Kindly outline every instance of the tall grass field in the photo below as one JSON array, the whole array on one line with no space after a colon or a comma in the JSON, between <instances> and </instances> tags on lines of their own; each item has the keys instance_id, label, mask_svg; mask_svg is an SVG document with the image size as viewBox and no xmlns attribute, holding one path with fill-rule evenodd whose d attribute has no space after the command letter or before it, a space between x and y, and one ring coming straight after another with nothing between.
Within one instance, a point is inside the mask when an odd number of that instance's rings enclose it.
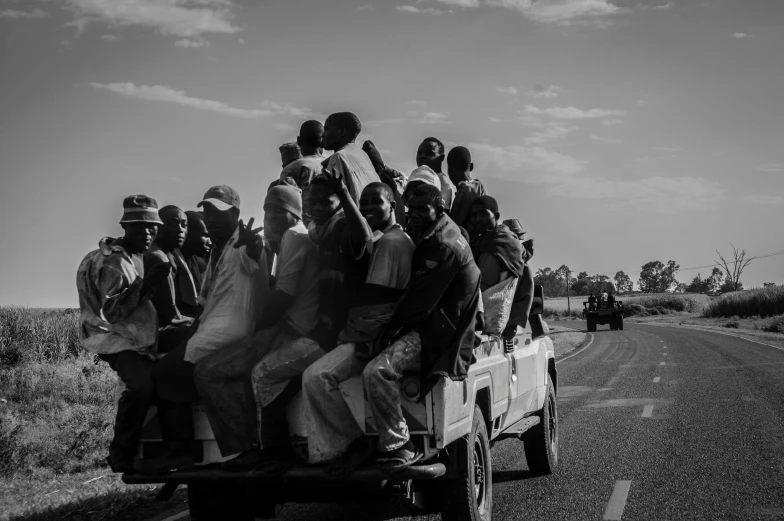
<instances>
[{"instance_id":1,"label":"tall grass field","mask_svg":"<svg viewBox=\"0 0 784 521\"><path fill-rule=\"evenodd\" d=\"M710 304L710 297L700 294L652 294L626 297L620 295L615 298L623 302L626 310L625 316L637 315L642 316L669 314L675 312L700 313ZM588 300L586 296L571 297L571 315L568 314L568 306L566 298L545 299L543 317L548 318L561 318L570 316L582 319L583 302Z\"/></svg>"},{"instance_id":2,"label":"tall grass field","mask_svg":"<svg viewBox=\"0 0 784 521\"><path fill-rule=\"evenodd\" d=\"M764 288L747 290L729 293L725 294L714 300L703 310L703 317L750 317L754 316L767 317L784 314L784 285Z\"/></svg>"}]
</instances>

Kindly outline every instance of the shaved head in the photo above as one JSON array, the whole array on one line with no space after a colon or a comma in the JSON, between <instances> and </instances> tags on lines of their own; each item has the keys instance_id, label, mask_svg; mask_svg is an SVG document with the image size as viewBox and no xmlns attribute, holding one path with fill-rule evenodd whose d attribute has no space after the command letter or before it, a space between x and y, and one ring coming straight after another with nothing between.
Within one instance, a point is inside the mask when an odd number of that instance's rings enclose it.
<instances>
[{"instance_id":1,"label":"shaved head","mask_svg":"<svg viewBox=\"0 0 784 521\"><path fill-rule=\"evenodd\" d=\"M173 217L177 217L181 214L185 215L184 211L178 207L173 205L169 205L162 207L159 211L159 216L161 220L165 223L167 219L169 219Z\"/></svg>"},{"instance_id":2,"label":"shaved head","mask_svg":"<svg viewBox=\"0 0 784 521\"><path fill-rule=\"evenodd\" d=\"M297 142L303 151L303 155L314 155L314 150L323 148L324 128L321 122L314 120L308 120L301 125Z\"/></svg>"}]
</instances>

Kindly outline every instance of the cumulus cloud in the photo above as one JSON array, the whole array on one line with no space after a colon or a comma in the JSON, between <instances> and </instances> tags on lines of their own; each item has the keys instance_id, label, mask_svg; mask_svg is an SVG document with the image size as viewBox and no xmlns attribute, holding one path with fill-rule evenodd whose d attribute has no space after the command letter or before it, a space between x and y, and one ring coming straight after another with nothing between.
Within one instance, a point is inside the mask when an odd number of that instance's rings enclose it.
<instances>
[{"instance_id":1,"label":"cumulus cloud","mask_svg":"<svg viewBox=\"0 0 784 521\"><path fill-rule=\"evenodd\" d=\"M199 48L209 46L211 45L208 41L201 39L189 39L185 39L177 40L174 45L181 48Z\"/></svg>"},{"instance_id":2,"label":"cumulus cloud","mask_svg":"<svg viewBox=\"0 0 784 521\"><path fill-rule=\"evenodd\" d=\"M39 8L36 8L31 10L26 10L6 9L0 10L0 18L7 19L27 19L42 18L47 16L46 12Z\"/></svg>"},{"instance_id":3,"label":"cumulus cloud","mask_svg":"<svg viewBox=\"0 0 784 521\"><path fill-rule=\"evenodd\" d=\"M438 15L443 14L445 11L439 9L431 8L419 8L415 6L407 5L396 6L396 9L401 12L412 13L422 13Z\"/></svg>"},{"instance_id":4,"label":"cumulus cloud","mask_svg":"<svg viewBox=\"0 0 784 521\"><path fill-rule=\"evenodd\" d=\"M563 89L556 85L545 85L537 84L533 89L526 92L525 95L528 96L548 99L557 97L561 93Z\"/></svg>"},{"instance_id":5,"label":"cumulus cloud","mask_svg":"<svg viewBox=\"0 0 784 521\"><path fill-rule=\"evenodd\" d=\"M784 171L784 163L773 163L775 164L760 165L756 170L760 172L769 173L780 172Z\"/></svg>"},{"instance_id":6,"label":"cumulus cloud","mask_svg":"<svg viewBox=\"0 0 784 521\"><path fill-rule=\"evenodd\" d=\"M561 25L572 25L580 23L594 23L602 25L610 23L608 17L621 13L624 10L608 0L487 0L487 4L505 7L519 12L527 18L540 23L547 23Z\"/></svg>"},{"instance_id":7,"label":"cumulus cloud","mask_svg":"<svg viewBox=\"0 0 784 521\"><path fill-rule=\"evenodd\" d=\"M515 95L519 92L516 88L509 86L511 87L500 87L496 88L496 91L503 94L514 95Z\"/></svg>"},{"instance_id":8,"label":"cumulus cloud","mask_svg":"<svg viewBox=\"0 0 784 521\"><path fill-rule=\"evenodd\" d=\"M505 147L484 143L473 143L466 145L470 150L476 164L488 165L493 168L493 176L513 180L540 183L546 178L551 175L566 177L576 174L582 171L584 163L572 157L558 152L550 151L540 146L520 145L513 145Z\"/></svg>"},{"instance_id":9,"label":"cumulus cloud","mask_svg":"<svg viewBox=\"0 0 784 521\"><path fill-rule=\"evenodd\" d=\"M614 126L619 124L623 121L619 119L607 118L609 119L603 119L601 123L605 126Z\"/></svg>"},{"instance_id":10,"label":"cumulus cloud","mask_svg":"<svg viewBox=\"0 0 784 521\"><path fill-rule=\"evenodd\" d=\"M593 134L591 136L590 134L590 139L594 141L610 144L618 144L624 142L620 139L607 137Z\"/></svg>"},{"instance_id":11,"label":"cumulus cloud","mask_svg":"<svg viewBox=\"0 0 784 521\"><path fill-rule=\"evenodd\" d=\"M538 116L539 115L548 116L559 119L588 119L605 118L609 116L624 116L626 112L618 110L597 108L585 110L574 107L560 107L542 108L531 105L526 105L522 111L526 114Z\"/></svg>"},{"instance_id":12,"label":"cumulus cloud","mask_svg":"<svg viewBox=\"0 0 784 521\"><path fill-rule=\"evenodd\" d=\"M434 0L441 4L453 7L470 8L474 8L480 6L480 0Z\"/></svg>"},{"instance_id":13,"label":"cumulus cloud","mask_svg":"<svg viewBox=\"0 0 784 521\"><path fill-rule=\"evenodd\" d=\"M423 112L415 110L409 110L404 117L400 117L377 120L370 120L363 123L363 127L372 128L383 126L402 124L445 124L451 124L449 118L449 114L440 112L430 111Z\"/></svg>"},{"instance_id":14,"label":"cumulus cloud","mask_svg":"<svg viewBox=\"0 0 784 521\"><path fill-rule=\"evenodd\" d=\"M302 108L269 101L265 101L260 104L260 108L248 109L234 107L223 102L189 96L185 92L177 90L167 86L155 85L136 85L129 82L104 84L93 82L89 84L94 88L125 96L143 100L177 104L197 110L214 112L229 116L247 119L262 118L277 115L285 115L300 118L319 114L306 108Z\"/></svg>"},{"instance_id":15,"label":"cumulus cloud","mask_svg":"<svg viewBox=\"0 0 784 521\"><path fill-rule=\"evenodd\" d=\"M743 198L746 201L756 205L777 205L784 204L784 197L776 195L748 195Z\"/></svg>"},{"instance_id":16,"label":"cumulus cloud","mask_svg":"<svg viewBox=\"0 0 784 521\"><path fill-rule=\"evenodd\" d=\"M119 39L120 38L115 35L111 34L105 34L101 36L101 40L106 41L113 42L119 40Z\"/></svg>"},{"instance_id":17,"label":"cumulus cloud","mask_svg":"<svg viewBox=\"0 0 784 521\"><path fill-rule=\"evenodd\" d=\"M185 38L192 38L211 33L235 33L242 30L233 23L233 3L227 0L65 0L66 6L74 13L74 20L69 23L81 31L87 23L98 21L117 26L127 26L134 25L146 27L156 30L164 35Z\"/></svg>"},{"instance_id":18,"label":"cumulus cloud","mask_svg":"<svg viewBox=\"0 0 784 521\"><path fill-rule=\"evenodd\" d=\"M531 136L525 139L525 143L529 145L543 144L549 141L562 138L578 129L576 126L556 121L551 121L538 125L534 125L540 128Z\"/></svg>"},{"instance_id":19,"label":"cumulus cloud","mask_svg":"<svg viewBox=\"0 0 784 521\"><path fill-rule=\"evenodd\" d=\"M740 39L749 38L752 36L748 34L740 32L737 32L733 34L732 33L732 37L736 39Z\"/></svg>"}]
</instances>

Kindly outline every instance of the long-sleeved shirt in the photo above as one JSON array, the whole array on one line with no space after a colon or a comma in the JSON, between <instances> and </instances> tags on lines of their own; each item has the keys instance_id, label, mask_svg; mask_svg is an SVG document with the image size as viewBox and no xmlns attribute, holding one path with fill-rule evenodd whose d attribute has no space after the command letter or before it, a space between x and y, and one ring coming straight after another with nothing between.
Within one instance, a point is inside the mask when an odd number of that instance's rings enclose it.
<instances>
[{"instance_id":1,"label":"long-sleeved shirt","mask_svg":"<svg viewBox=\"0 0 784 521\"><path fill-rule=\"evenodd\" d=\"M221 250L214 249L204 275L199 302L204 307L197 330L188 342L184 359L194 364L212 352L242 340L253 333L255 326L255 319L261 306L267 299L269 292L268 273L261 266L266 266L266 255L263 251L258 262L248 257L245 246L238 248L233 247L239 237L238 229Z\"/></svg>"},{"instance_id":2,"label":"long-sleeved shirt","mask_svg":"<svg viewBox=\"0 0 784 521\"><path fill-rule=\"evenodd\" d=\"M129 254L122 246L122 241L104 237L99 243L99 248L89 253L83 260L78 268L76 281L80 304L80 335L82 346L88 351L100 354L112 354L124 351L136 351L142 354L151 354L155 352L158 323L155 309L149 298L141 296L144 272L142 256Z\"/></svg>"},{"instance_id":3,"label":"long-sleeved shirt","mask_svg":"<svg viewBox=\"0 0 784 521\"><path fill-rule=\"evenodd\" d=\"M367 154L357 144L352 142L346 145L321 163L327 171L333 169L341 173L349 193L354 202L358 204L361 193L365 186L372 182L381 181Z\"/></svg>"},{"instance_id":4,"label":"long-sleeved shirt","mask_svg":"<svg viewBox=\"0 0 784 521\"><path fill-rule=\"evenodd\" d=\"M181 320L186 317L195 318L199 313L198 300L198 292L195 281L185 260L179 250L175 249L168 253L163 251L158 244L154 244L144 255L144 262L146 271L156 264L166 264L170 266L170 273L168 279L155 288L155 293L151 300L157 311L160 328L171 324L173 320Z\"/></svg>"}]
</instances>

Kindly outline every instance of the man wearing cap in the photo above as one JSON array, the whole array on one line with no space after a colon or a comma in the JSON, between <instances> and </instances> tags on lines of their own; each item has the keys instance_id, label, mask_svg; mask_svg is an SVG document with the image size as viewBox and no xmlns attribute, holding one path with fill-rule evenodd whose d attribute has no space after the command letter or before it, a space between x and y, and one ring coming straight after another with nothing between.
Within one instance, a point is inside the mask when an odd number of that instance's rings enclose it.
<instances>
[{"instance_id":1,"label":"man wearing cap","mask_svg":"<svg viewBox=\"0 0 784 521\"><path fill-rule=\"evenodd\" d=\"M339 112L329 116L325 123L325 131L323 144L325 149L334 151L334 154L322 162L323 169L330 172L335 171L343 178L349 194L357 205L363 188L370 183L380 180L368 156L355 142L362 129L360 120L351 112Z\"/></svg>"},{"instance_id":2,"label":"man wearing cap","mask_svg":"<svg viewBox=\"0 0 784 521\"><path fill-rule=\"evenodd\" d=\"M319 174L322 168L321 164L324 160L323 151L324 127L318 120L308 120L301 125L296 142L301 152L301 157L293 161L284 167L280 175L281 180L291 178L295 185L299 187L302 192L302 221L306 227L311 221L307 196L312 178Z\"/></svg>"},{"instance_id":3,"label":"man wearing cap","mask_svg":"<svg viewBox=\"0 0 784 521\"><path fill-rule=\"evenodd\" d=\"M403 199L407 205L407 200L415 188L423 184L431 185L441 190L441 183L440 178L437 173L432 170L429 166L420 166L413 170L407 181L403 195Z\"/></svg>"},{"instance_id":4,"label":"man wearing cap","mask_svg":"<svg viewBox=\"0 0 784 521\"><path fill-rule=\"evenodd\" d=\"M256 333L244 343L234 345L207 357L197 365L195 372L196 385L202 402L206 409L222 455L241 454L236 458L225 462L223 467L229 470L237 470L255 466L258 462L258 433L257 410L251 388L251 369L268 353L278 353L297 343L319 350L318 345L307 337L315 326L318 307L318 262L316 246L310 241L307 230L301 220L302 208L300 190L289 185L272 186L265 199L264 206L265 241L278 257L276 265L277 274L273 291L256 322ZM262 414L262 424L266 430L274 429L275 418L268 419ZM280 387L285 388L288 381L281 381Z\"/></svg>"},{"instance_id":5,"label":"man wearing cap","mask_svg":"<svg viewBox=\"0 0 784 521\"><path fill-rule=\"evenodd\" d=\"M455 188L448 175L442 172L442 167L445 157L445 148L442 142L434 137L426 137L418 147L416 155L416 163L418 167L424 166L428 166L438 175L440 182L440 188L446 211L449 212L452 206Z\"/></svg>"},{"instance_id":6,"label":"man wearing cap","mask_svg":"<svg viewBox=\"0 0 784 521\"><path fill-rule=\"evenodd\" d=\"M246 227L239 218L240 197L235 190L225 184L209 188L198 206L204 208L204 221L211 238L213 246L199 297L203 309L196 332L188 341L175 349L158 362L153 371L161 431L168 453L166 457L156 459L140 470L155 473L180 468L187 468L193 465L193 427L192 404L198 399L193 376L195 366L208 356L247 339L253 333L256 316L265 302L268 290L268 278L263 241L252 228L253 218Z\"/></svg>"},{"instance_id":7,"label":"man wearing cap","mask_svg":"<svg viewBox=\"0 0 784 521\"><path fill-rule=\"evenodd\" d=\"M119 400L113 438L110 444L108 462L113 472L124 472L132 470L133 457L137 449L138 438L153 395L151 371L155 361L157 325L156 311L150 300L153 288L168 277L168 267L162 265L145 272L142 255L152 244L160 224L157 200L145 195L140 194L126 197L123 202L124 213L120 222L125 234L120 239L105 238L100 241L98 249L89 253L79 265L76 281L80 304L80 337L82 346L108 363L126 385Z\"/></svg>"},{"instance_id":8,"label":"man wearing cap","mask_svg":"<svg viewBox=\"0 0 784 521\"><path fill-rule=\"evenodd\" d=\"M470 152L466 147L457 146L452 148L447 156L447 171L449 178L456 188L455 194L450 213L450 217L458 225L468 229L469 225L471 206L477 198L485 195L485 190L481 181L470 176L474 166L472 161Z\"/></svg>"}]
</instances>

